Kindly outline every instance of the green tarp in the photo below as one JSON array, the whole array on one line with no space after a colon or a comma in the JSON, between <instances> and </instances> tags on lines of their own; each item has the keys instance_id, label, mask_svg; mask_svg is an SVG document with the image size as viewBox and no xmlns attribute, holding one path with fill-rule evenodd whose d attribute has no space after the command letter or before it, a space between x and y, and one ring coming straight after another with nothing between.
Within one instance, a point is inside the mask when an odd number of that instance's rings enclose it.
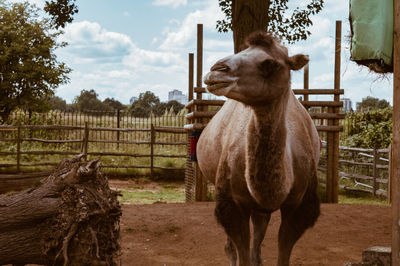
<instances>
[{"instance_id":1,"label":"green tarp","mask_svg":"<svg viewBox=\"0 0 400 266\"><path fill-rule=\"evenodd\" d=\"M393 58L393 0L350 0L350 14L351 36L351 60L355 61L360 64L368 66L373 71L381 73L392 72Z\"/></svg>"}]
</instances>

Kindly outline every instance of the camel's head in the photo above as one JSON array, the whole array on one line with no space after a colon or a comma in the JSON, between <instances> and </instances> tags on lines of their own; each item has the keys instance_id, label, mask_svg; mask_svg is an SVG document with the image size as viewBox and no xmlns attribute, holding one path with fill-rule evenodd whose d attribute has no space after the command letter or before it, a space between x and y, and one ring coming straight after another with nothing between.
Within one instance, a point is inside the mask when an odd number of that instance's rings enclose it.
<instances>
[{"instance_id":1,"label":"camel's head","mask_svg":"<svg viewBox=\"0 0 400 266\"><path fill-rule=\"evenodd\" d=\"M211 71L206 75L204 81L209 92L219 96L225 96L229 98L234 99L249 105L257 105L269 102L283 94L290 89L290 70L298 70L308 63L308 57L304 55L300 54L289 57L287 48L281 45L278 40L268 33L262 32L255 32L248 37L246 42L247 48L239 53L227 57L220 60L211 67Z\"/></svg>"}]
</instances>

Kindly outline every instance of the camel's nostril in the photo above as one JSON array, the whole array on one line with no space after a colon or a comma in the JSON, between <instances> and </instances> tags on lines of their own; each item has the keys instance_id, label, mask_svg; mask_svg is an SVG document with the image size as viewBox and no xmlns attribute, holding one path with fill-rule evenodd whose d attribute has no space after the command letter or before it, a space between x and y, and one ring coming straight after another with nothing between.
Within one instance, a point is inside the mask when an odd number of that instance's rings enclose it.
<instances>
[{"instance_id":1,"label":"camel's nostril","mask_svg":"<svg viewBox=\"0 0 400 266\"><path fill-rule=\"evenodd\" d=\"M229 71L229 67L226 65L222 63L216 63L215 65L211 67L211 71L220 71L225 72Z\"/></svg>"}]
</instances>

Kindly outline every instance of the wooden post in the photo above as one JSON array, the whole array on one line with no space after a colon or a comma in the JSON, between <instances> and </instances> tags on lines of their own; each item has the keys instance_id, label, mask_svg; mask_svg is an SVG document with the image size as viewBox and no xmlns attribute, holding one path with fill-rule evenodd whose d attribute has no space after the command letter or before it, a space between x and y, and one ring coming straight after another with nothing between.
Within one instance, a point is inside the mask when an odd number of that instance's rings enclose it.
<instances>
[{"instance_id":1,"label":"wooden post","mask_svg":"<svg viewBox=\"0 0 400 266\"><path fill-rule=\"evenodd\" d=\"M197 24L197 70L196 75L197 73L196 80L196 95L197 99L202 99L202 81L203 51L203 24ZM199 167L197 163L195 163L196 188L195 189L196 201L205 201L207 193L207 186ZM196 110L203 111L203 107L197 105ZM203 123L203 119L199 118L198 122Z\"/></svg>"},{"instance_id":2,"label":"wooden post","mask_svg":"<svg viewBox=\"0 0 400 266\"><path fill-rule=\"evenodd\" d=\"M338 181L339 141L339 132L327 132L327 139L328 143L327 148L328 157L327 176L327 202L332 203L338 203L338 187L339 189ZM340 71L341 49L341 21L336 21L336 27L335 50L335 58L334 81L334 90L340 90ZM328 125L338 126L339 122L338 118L333 120L328 120ZM339 107L329 107L328 110L329 113L339 113ZM334 94L334 101L340 101L340 97L339 94Z\"/></svg>"},{"instance_id":3,"label":"wooden post","mask_svg":"<svg viewBox=\"0 0 400 266\"><path fill-rule=\"evenodd\" d=\"M336 31L335 54L335 69L334 90L340 90L341 60L341 45L342 25L342 21L336 21ZM334 164L333 173L333 203L338 203L339 185L338 180L339 182L339 130L334 133L334 151L333 149L334 155L333 160ZM340 101L340 94L334 94L334 101ZM334 119L334 126L339 126L339 119ZM334 109L335 113L339 113L341 108L337 107Z\"/></svg>"},{"instance_id":4,"label":"wooden post","mask_svg":"<svg viewBox=\"0 0 400 266\"><path fill-rule=\"evenodd\" d=\"M85 122L84 136L83 141L83 152L84 156L83 156L85 161L87 161L88 146L89 130L88 123L86 120Z\"/></svg>"},{"instance_id":5,"label":"wooden post","mask_svg":"<svg viewBox=\"0 0 400 266\"><path fill-rule=\"evenodd\" d=\"M188 78L189 82L188 87L188 101L189 101L193 100L194 92L193 93L194 77L194 55L193 53L189 53L189 69Z\"/></svg>"},{"instance_id":6,"label":"wooden post","mask_svg":"<svg viewBox=\"0 0 400 266\"><path fill-rule=\"evenodd\" d=\"M326 183L326 202L329 203L333 203L333 187L332 189L333 181L333 164L334 166L333 159L333 132L327 132L327 162ZM331 126L333 125L333 122L330 118L328 121L328 125ZM329 107L327 112L331 113L332 109L333 108Z\"/></svg>"},{"instance_id":7,"label":"wooden post","mask_svg":"<svg viewBox=\"0 0 400 266\"><path fill-rule=\"evenodd\" d=\"M379 156L378 151L377 153L377 149L375 146L373 153L374 157L373 166L373 195L376 196L376 193L379 187L379 183L377 183L378 171L377 167Z\"/></svg>"},{"instance_id":8,"label":"wooden post","mask_svg":"<svg viewBox=\"0 0 400 266\"><path fill-rule=\"evenodd\" d=\"M117 128L120 128L120 109L117 109ZM117 141L121 140L120 139L120 131L117 131ZM119 143L117 143L117 149L119 149Z\"/></svg>"},{"instance_id":9,"label":"wooden post","mask_svg":"<svg viewBox=\"0 0 400 266\"><path fill-rule=\"evenodd\" d=\"M390 143L389 148L389 163L388 168L389 166L388 173L388 179L387 196L387 201L390 203L392 203L392 190L393 186L392 172L392 168L391 164L392 158L392 146Z\"/></svg>"},{"instance_id":10,"label":"wooden post","mask_svg":"<svg viewBox=\"0 0 400 266\"><path fill-rule=\"evenodd\" d=\"M20 161L21 153L20 155L21 149L21 127L22 126L18 125L17 132L17 173L20 173Z\"/></svg>"},{"instance_id":11,"label":"wooden post","mask_svg":"<svg viewBox=\"0 0 400 266\"><path fill-rule=\"evenodd\" d=\"M190 142L190 133L188 130L187 135L187 158L185 174L185 198L186 202L191 202L195 199L194 190L194 180L195 176L194 169L194 163L191 161L190 156L191 147ZM193 100L194 94L193 89L194 91L194 54L189 52L188 63L189 70L188 77L188 101ZM191 107L188 111L189 113L195 110ZM193 119L191 121L188 119L189 122L195 123Z\"/></svg>"},{"instance_id":12,"label":"wooden post","mask_svg":"<svg viewBox=\"0 0 400 266\"><path fill-rule=\"evenodd\" d=\"M151 128L150 145L150 164L151 178L153 181L154 175L154 150L155 134L155 130L153 124L151 124Z\"/></svg>"},{"instance_id":13,"label":"wooden post","mask_svg":"<svg viewBox=\"0 0 400 266\"><path fill-rule=\"evenodd\" d=\"M393 185L392 190L392 265L400 265L400 191L400 0L394 0L394 18L393 53L393 118L392 141L392 154L391 169Z\"/></svg>"},{"instance_id":14,"label":"wooden post","mask_svg":"<svg viewBox=\"0 0 400 266\"><path fill-rule=\"evenodd\" d=\"M197 99L202 99L202 94L201 90L202 86L202 78L203 50L203 24L197 24L197 70L196 83L197 95L196 93Z\"/></svg>"},{"instance_id":15,"label":"wooden post","mask_svg":"<svg viewBox=\"0 0 400 266\"><path fill-rule=\"evenodd\" d=\"M304 89L309 89L309 62L304 68L304 77L303 84ZM302 100L306 101L309 101L309 96L308 94L304 94L303 97L305 98ZM308 107L307 108L308 110Z\"/></svg>"}]
</instances>

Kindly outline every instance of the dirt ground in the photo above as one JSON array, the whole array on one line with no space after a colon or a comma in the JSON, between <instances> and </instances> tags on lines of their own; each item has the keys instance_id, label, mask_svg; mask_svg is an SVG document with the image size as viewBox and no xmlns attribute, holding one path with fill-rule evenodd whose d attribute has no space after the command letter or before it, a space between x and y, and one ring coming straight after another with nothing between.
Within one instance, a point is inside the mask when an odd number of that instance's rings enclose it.
<instances>
[{"instance_id":1,"label":"dirt ground","mask_svg":"<svg viewBox=\"0 0 400 266\"><path fill-rule=\"evenodd\" d=\"M225 233L221 227L217 224L213 215L214 203L177 203L173 204L124 205L121 223L122 245L122 265L162 265L229 265L224 252ZM307 231L296 245L292 254L291 265L343 265L348 262L360 262L363 249L373 246L390 246L391 240L391 222L390 207L384 206L358 205L338 205L322 204L321 209L322 213L315 227ZM277 254L277 234L280 221L279 212L275 212L272 217L262 249L262 257L265 265L275 265Z\"/></svg>"}]
</instances>

